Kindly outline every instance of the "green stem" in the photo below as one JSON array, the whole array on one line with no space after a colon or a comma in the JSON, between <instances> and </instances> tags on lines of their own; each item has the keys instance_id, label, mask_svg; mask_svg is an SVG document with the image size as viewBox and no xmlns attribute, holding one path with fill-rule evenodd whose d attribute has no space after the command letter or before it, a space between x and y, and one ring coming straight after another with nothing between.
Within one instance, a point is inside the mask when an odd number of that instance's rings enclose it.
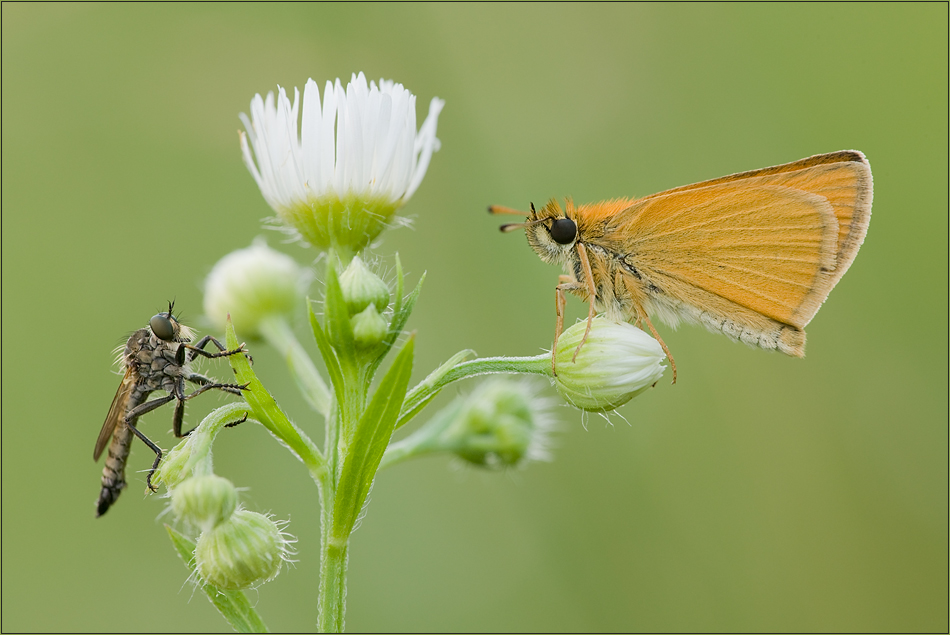
<instances>
[{"instance_id":1,"label":"green stem","mask_svg":"<svg viewBox=\"0 0 950 635\"><path fill-rule=\"evenodd\" d=\"M379 471L392 466L410 458L415 458L438 451L440 448L434 446L432 447L417 444L408 438L392 444L387 448L379 467Z\"/></svg>"},{"instance_id":2,"label":"green stem","mask_svg":"<svg viewBox=\"0 0 950 635\"><path fill-rule=\"evenodd\" d=\"M341 546L325 541L321 556L321 589L317 629L324 633L342 633L344 629L344 621L346 586L346 571L348 547L346 543Z\"/></svg>"},{"instance_id":3,"label":"green stem","mask_svg":"<svg viewBox=\"0 0 950 635\"><path fill-rule=\"evenodd\" d=\"M318 592L318 609L317 628L320 633L343 633L344 626L348 541L344 539L342 546L333 539L333 504L336 494L335 483L329 482L336 479L336 475L329 475L321 481L321 543L320 566L320 584Z\"/></svg>"},{"instance_id":4,"label":"green stem","mask_svg":"<svg viewBox=\"0 0 950 635\"><path fill-rule=\"evenodd\" d=\"M502 357L482 358L460 363L434 381L425 380L409 391L403 404L396 429L406 424L445 386L459 380L486 374L536 374L552 376L550 353L531 357Z\"/></svg>"},{"instance_id":5,"label":"green stem","mask_svg":"<svg viewBox=\"0 0 950 635\"><path fill-rule=\"evenodd\" d=\"M259 330L266 341L284 356L294 378L308 402L318 412L325 417L329 416L331 405L330 392L324 380L315 367L311 359L295 336L287 320L281 315L273 315L261 321L259 325Z\"/></svg>"}]
</instances>

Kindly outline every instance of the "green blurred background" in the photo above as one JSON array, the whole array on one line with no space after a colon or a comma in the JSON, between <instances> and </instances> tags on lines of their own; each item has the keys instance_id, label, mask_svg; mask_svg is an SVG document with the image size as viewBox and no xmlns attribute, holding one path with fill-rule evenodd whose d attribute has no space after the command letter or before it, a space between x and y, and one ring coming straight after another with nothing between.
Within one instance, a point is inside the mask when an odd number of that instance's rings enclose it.
<instances>
[{"instance_id":1,"label":"green blurred background","mask_svg":"<svg viewBox=\"0 0 950 635\"><path fill-rule=\"evenodd\" d=\"M540 262L518 235L501 235L484 210L489 202L519 207L568 194L580 202L635 195L850 147L867 153L875 178L874 214L863 251L808 330L808 358L800 360L751 349L696 327L660 328L681 369L676 387L664 380L609 421L562 407L554 462L510 473L478 473L441 456L398 466L378 476L366 517L351 541L347 626L352 631L721 631L944 631L948 628L947 297L947 4L613 5L34 5L2 5L2 423L2 627L4 631L214 631L228 628L190 583L161 526L162 499L142 495L151 452L135 444L128 491L106 518L93 519L101 466L90 459L93 443L119 380L112 372L113 348L174 297L187 323L200 325L201 281L216 259L265 232L258 221L271 213L241 161L236 130L253 94L364 72L371 78L395 78L417 94L420 122L433 95L447 100L438 130L443 146L405 212L416 226L391 232L376 252L389 269L398 250L412 282L428 270L424 292L409 326L418 331L415 381L462 347L487 355L532 355L551 345L557 270ZM315 628L319 517L315 489L303 469L257 425L219 438L216 469L244 488L248 506L292 520L300 562L250 596L273 630L306 631ZM257 344L255 369L297 421L317 437L319 428L274 353ZM167 410L145 419L143 428L166 449L173 445ZM270 243L306 264L315 255L269 232ZM223 400L210 398L188 409L194 422ZM570 300L571 317L585 315L583 304Z\"/></svg>"}]
</instances>

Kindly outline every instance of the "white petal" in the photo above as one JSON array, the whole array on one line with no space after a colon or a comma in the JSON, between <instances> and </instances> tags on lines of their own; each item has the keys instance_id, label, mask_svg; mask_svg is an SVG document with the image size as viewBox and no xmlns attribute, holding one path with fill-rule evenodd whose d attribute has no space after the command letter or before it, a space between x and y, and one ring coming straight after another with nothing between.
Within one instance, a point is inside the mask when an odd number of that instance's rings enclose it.
<instances>
[{"instance_id":1,"label":"white petal","mask_svg":"<svg viewBox=\"0 0 950 635\"><path fill-rule=\"evenodd\" d=\"M397 123L400 127L396 144L392 174L393 192L403 200L411 179L413 164L413 154L415 135L415 96L408 94L406 100L406 115Z\"/></svg>"},{"instance_id":2,"label":"white petal","mask_svg":"<svg viewBox=\"0 0 950 635\"><path fill-rule=\"evenodd\" d=\"M277 94L270 92L263 98L258 94L251 100L249 116L242 113L240 117L246 130L241 136L242 157L268 203L278 211L327 194L384 197L396 204L404 203L419 186L426 172L432 153L440 147L436 132L438 116L445 102L433 98L427 119L416 133L415 97L402 84L380 78L378 85L359 73L344 87L340 80L327 82L322 98L317 83L309 79L302 95L295 87L293 103L289 100L285 90L279 86Z\"/></svg>"},{"instance_id":3,"label":"white petal","mask_svg":"<svg viewBox=\"0 0 950 635\"><path fill-rule=\"evenodd\" d=\"M319 90L317 84L312 79L308 79L304 91L301 127L301 155L302 169L308 194L318 191L313 188L320 188L321 180L320 149L322 141L321 136L321 124L322 116Z\"/></svg>"},{"instance_id":4,"label":"white petal","mask_svg":"<svg viewBox=\"0 0 950 635\"><path fill-rule=\"evenodd\" d=\"M335 159L336 145L336 138L335 129L337 122L337 112L338 96L333 83L329 81L325 85L323 112L320 137L322 142L319 150L320 182L312 185L319 195L332 188L335 179L336 165Z\"/></svg>"},{"instance_id":5,"label":"white petal","mask_svg":"<svg viewBox=\"0 0 950 635\"><path fill-rule=\"evenodd\" d=\"M416 140L414 151L416 162L413 171L412 180L407 189L404 199L410 198L419 186L426 172L433 152L439 149L440 143L436 135L438 117L444 105L444 101L434 97L430 103L429 113L420 130Z\"/></svg>"}]
</instances>

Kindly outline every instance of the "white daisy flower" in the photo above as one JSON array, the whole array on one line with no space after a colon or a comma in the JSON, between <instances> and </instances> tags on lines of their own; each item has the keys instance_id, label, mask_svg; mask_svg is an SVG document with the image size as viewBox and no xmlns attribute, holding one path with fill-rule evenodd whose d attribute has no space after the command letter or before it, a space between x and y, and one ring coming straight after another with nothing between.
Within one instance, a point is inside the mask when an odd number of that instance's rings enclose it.
<instances>
[{"instance_id":1,"label":"white daisy flower","mask_svg":"<svg viewBox=\"0 0 950 635\"><path fill-rule=\"evenodd\" d=\"M421 184L433 152L440 148L436 133L438 116L445 102L437 98L431 99L428 117L416 131L415 96L401 84L381 79L378 86L359 73L344 88L339 79L325 86L322 105L318 86L311 78L305 86L298 134L299 92L295 87L292 105L283 88L278 87L277 99L269 92L265 100L258 94L251 101L250 116L240 115L248 134L240 133L244 161L266 199L285 226L311 245L324 249L332 249L347 260L377 237Z\"/></svg>"}]
</instances>

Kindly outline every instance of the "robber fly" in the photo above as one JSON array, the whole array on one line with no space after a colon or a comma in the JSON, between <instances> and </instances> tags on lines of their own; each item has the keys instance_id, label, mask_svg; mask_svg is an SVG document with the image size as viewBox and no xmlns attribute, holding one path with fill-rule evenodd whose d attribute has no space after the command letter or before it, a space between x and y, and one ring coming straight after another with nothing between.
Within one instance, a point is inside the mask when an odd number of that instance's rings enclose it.
<instances>
[{"instance_id":1,"label":"robber fly","mask_svg":"<svg viewBox=\"0 0 950 635\"><path fill-rule=\"evenodd\" d=\"M177 438L187 436L191 431L181 433L185 401L211 389L217 389L236 395L247 389L247 385L224 384L190 370L190 364L197 354L210 359L244 353L243 345L229 351L213 336L205 336L194 345L190 344L193 334L191 329L181 324L172 312L175 303L171 302L167 312L157 314L150 319L148 327L135 331L128 340L121 359L125 373L95 444L94 460L98 460L111 436L111 443L102 476L102 489L96 505L96 517L102 516L117 499L126 484L124 472L134 434L157 454L146 479L149 489L156 491L150 481L163 455L161 449L135 427L139 417L176 399L172 430ZM147 397L154 391L165 391L169 395L146 401ZM187 395L184 388L186 379L199 387ZM210 353L203 349L209 343L214 344L220 352Z\"/></svg>"}]
</instances>

